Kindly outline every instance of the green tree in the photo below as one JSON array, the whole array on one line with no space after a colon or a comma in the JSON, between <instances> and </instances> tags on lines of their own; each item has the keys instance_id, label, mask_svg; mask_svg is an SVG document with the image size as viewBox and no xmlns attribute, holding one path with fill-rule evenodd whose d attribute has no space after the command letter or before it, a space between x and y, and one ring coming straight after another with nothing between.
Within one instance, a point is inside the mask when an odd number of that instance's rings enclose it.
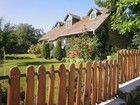
<instances>
[{"instance_id":1,"label":"green tree","mask_svg":"<svg viewBox=\"0 0 140 105\"><path fill-rule=\"evenodd\" d=\"M17 41L16 37L14 33L15 33L15 27L16 29L15 25L13 25L10 23L1 24L3 23L3 19L1 17L0 22L0 48L1 50L4 46L6 52L9 53L13 51L15 44L16 46Z\"/></svg>"},{"instance_id":2,"label":"green tree","mask_svg":"<svg viewBox=\"0 0 140 105\"><path fill-rule=\"evenodd\" d=\"M23 53L27 52L28 49L30 45L35 44L39 43L38 42L39 37L41 36L42 30L36 29L31 25L27 24L21 24L17 26L16 32L16 36L18 39L18 44L17 42L18 50L21 52L19 53Z\"/></svg>"},{"instance_id":3,"label":"green tree","mask_svg":"<svg viewBox=\"0 0 140 105\"><path fill-rule=\"evenodd\" d=\"M56 46L54 49L54 57L58 60L62 60L63 57L62 54L61 42L62 41L58 40L57 39Z\"/></svg>"},{"instance_id":4,"label":"green tree","mask_svg":"<svg viewBox=\"0 0 140 105\"><path fill-rule=\"evenodd\" d=\"M49 43L47 43L43 42L42 45L42 56L46 59L50 58L50 48Z\"/></svg>"},{"instance_id":5,"label":"green tree","mask_svg":"<svg viewBox=\"0 0 140 105\"><path fill-rule=\"evenodd\" d=\"M26 24L24 24L14 25L8 22L6 23L4 23L3 18L0 18L0 51L4 46L6 53L22 53L27 52L28 48L33 44L37 44L38 43L38 39L40 38L42 34L44 34L43 30L39 29L35 29L32 25Z\"/></svg>"},{"instance_id":6,"label":"green tree","mask_svg":"<svg viewBox=\"0 0 140 105\"><path fill-rule=\"evenodd\" d=\"M117 31L121 34L127 36L133 36L133 38L137 40L137 38L138 38L140 37L136 37L134 36L139 36L140 34L139 35L140 29L140 0L95 0L96 4L97 4L101 7L105 7L105 8L109 9L111 16L111 27L112 29ZM138 43L138 45L139 47L140 43Z\"/></svg>"}]
</instances>

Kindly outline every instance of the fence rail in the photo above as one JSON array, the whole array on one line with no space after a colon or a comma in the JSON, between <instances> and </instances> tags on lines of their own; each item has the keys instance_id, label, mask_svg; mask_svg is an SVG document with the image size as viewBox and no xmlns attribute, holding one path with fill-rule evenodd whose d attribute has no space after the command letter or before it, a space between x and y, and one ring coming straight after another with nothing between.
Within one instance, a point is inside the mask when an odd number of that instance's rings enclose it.
<instances>
[{"instance_id":1,"label":"fence rail","mask_svg":"<svg viewBox=\"0 0 140 105\"><path fill-rule=\"evenodd\" d=\"M81 105L81 103L84 105L91 105L89 104L95 105L96 103L100 103L118 95L119 82L120 83L124 83L127 81L137 77L140 76L140 50L121 50L119 51L118 52L118 59L116 60L111 60L97 61L92 63L90 62L86 63L84 70L83 68L83 64L81 63L78 68L75 68L75 64L71 64L68 70L66 70L66 68L64 64L60 65L57 71L54 69L54 65L50 65L49 71L46 71L45 67L43 66L39 66L37 72L35 72L35 69L31 66L27 67L27 71L26 74L21 74L19 69L17 67L13 67L10 71L10 72L9 76L4 76L0 77L0 80L4 79L8 79L8 86L7 105L20 105L20 81L21 77L26 77L26 85L25 94L24 105L35 105L33 104L40 105L55 105L53 104L60 105ZM35 91L35 76L37 76L37 91ZM57 80L58 82L58 87L56 90L56 85L55 87ZM55 104L54 97L55 96L57 97L56 102ZM56 78L56 72L58 75L58 81ZM55 94L55 90L58 91L58 94ZM47 85L48 89L49 90L45 90ZM45 91L48 91L47 96ZM48 81L45 80L48 78ZM35 98L35 94L37 95ZM33 101L36 100L36 102Z\"/></svg>"}]
</instances>

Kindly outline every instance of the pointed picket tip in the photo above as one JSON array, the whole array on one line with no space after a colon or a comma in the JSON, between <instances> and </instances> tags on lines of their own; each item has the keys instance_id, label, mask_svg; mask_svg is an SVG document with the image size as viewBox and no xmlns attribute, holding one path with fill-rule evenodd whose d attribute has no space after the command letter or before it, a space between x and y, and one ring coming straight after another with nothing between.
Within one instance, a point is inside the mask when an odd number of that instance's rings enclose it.
<instances>
[{"instance_id":1,"label":"pointed picket tip","mask_svg":"<svg viewBox=\"0 0 140 105\"><path fill-rule=\"evenodd\" d=\"M34 72L34 67L32 66L28 66L26 69L26 73L29 74L33 74Z\"/></svg>"},{"instance_id":2,"label":"pointed picket tip","mask_svg":"<svg viewBox=\"0 0 140 105\"><path fill-rule=\"evenodd\" d=\"M64 64L60 64L59 68L59 72L67 70L66 69L66 68Z\"/></svg>"},{"instance_id":3,"label":"pointed picket tip","mask_svg":"<svg viewBox=\"0 0 140 105\"><path fill-rule=\"evenodd\" d=\"M79 70L82 70L83 66L83 63L80 63L79 66Z\"/></svg>"},{"instance_id":4,"label":"pointed picket tip","mask_svg":"<svg viewBox=\"0 0 140 105\"><path fill-rule=\"evenodd\" d=\"M75 64L71 64L69 67L69 71L74 70L75 70Z\"/></svg>"},{"instance_id":5,"label":"pointed picket tip","mask_svg":"<svg viewBox=\"0 0 140 105\"><path fill-rule=\"evenodd\" d=\"M54 73L54 65L51 64L49 68L49 71L50 73Z\"/></svg>"},{"instance_id":6,"label":"pointed picket tip","mask_svg":"<svg viewBox=\"0 0 140 105\"><path fill-rule=\"evenodd\" d=\"M92 63L91 62L87 62L86 64L86 68L87 68L91 67Z\"/></svg>"},{"instance_id":7,"label":"pointed picket tip","mask_svg":"<svg viewBox=\"0 0 140 105\"><path fill-rule=\"evenodd\" d=\"M37 68L38 72L38 73L42 73L42 72L46 73L46 69L45 68L43 65L41 65Z\"/></svg>"},{"instance_id":8,"label":"pointed picket tip","mask_svg":"<svg viewBox=\"0 0 140 105\"><path fill-rule=\"evenodd\" d=\"M12 67L10 70L10 76L20 76L20 72L19 68L15 66L16 67Z\"/></svg>"}]
</instances>

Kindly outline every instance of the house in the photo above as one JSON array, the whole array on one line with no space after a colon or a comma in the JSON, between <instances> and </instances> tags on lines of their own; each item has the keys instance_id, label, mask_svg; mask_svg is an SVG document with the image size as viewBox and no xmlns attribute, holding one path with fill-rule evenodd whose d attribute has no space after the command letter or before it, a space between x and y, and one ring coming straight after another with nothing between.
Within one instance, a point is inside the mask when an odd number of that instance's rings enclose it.
<instances>
[{"instance_id":1,"label":"house","mask_svg":"<svg viewBox=\"0 0 140 105\"><path fill-rule=\"evenodd\" d=\"M108 48L112 45L111 42L113 40L109 39L109 38L113 32L110 28L110 15L107 9L103 8L100 10L95 8L91 8L88 12L86 16L81 17L79 16L74 14L68 13L64 19L64 22L59 22L61 21L56 22L55 26L45 35L40 38L39 41L43 41L47 40L48 41L52 41L54 45L55 48L56 44L56 40L58 39L61 39L62 49L66 46L67 41L67 37L75 36L81 34L85 32L85 31L93 34L94 35L98 35L102 34L106 35L106 37L103 42L104 46L103 52L110 49ZM117 37L117 35L114 36Z\"/></svg>"}]
</instances>

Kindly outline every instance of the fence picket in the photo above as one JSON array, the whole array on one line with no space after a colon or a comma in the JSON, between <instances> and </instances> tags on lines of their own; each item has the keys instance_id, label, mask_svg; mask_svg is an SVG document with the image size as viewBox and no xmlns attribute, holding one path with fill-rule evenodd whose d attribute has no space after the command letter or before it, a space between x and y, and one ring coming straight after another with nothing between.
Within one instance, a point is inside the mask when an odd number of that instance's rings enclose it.
<instances>
[{"instance_id":1,"label":"fence picket","mask_svg":"<svg viewBox=\"0 0 140 105\"><path fill-rule=\"evenodd\" d=\"M78 75L77 86L76 100L76 105L80 105L81 103L81 92L82 78L82 70L83 64L81 62L79 65Z\"/></svg>"},{"instance_id":2,"label":"fence picket","mask_svg":"<svg viewBox=\"0 0 140 105\"><path fill-rule=\"evenodd\" d=\"M91 85L91 71L92 67L90 62L86 63L86 71L85 84L84 97L84 105L90 105L90 99L91 91L90 93Z\"/></svg>"},{"instance_id":3,"label":"fence picket","mask_svg":"<svg viewBox=\"0 0 140 105\"><path fill-rule=\"evenodd\" d=\"M135 74L134 61L134 53L132 49L132 79L133 79Z\"/></svg>"},{"instance_id":4,"label":"fence picket","mask_svg":"<svg viewBox=\"0 0 140 105\"><path fill-rule=\"evenodd\" d=\"M59 67L59 74L58 87L58 94L57 105L66 105L66 69L64 64L61 64Z\"/></svg>"},{"instance_id":5,"label":"fence picket","mask_svg":"<svg viewBox=\"0 0 140 105\"><path fill-rule=\"evenodd\" d=\"M111 80L112 82L111 78L112 74L111 69L111 64L110 66L111 62L110 60L108 63L108 74L109 72L108 77L108 97L110 100L111 96L111 91L112 93L111 84Z\"/></svg>"},{"instance_id":6,"label":"fence picket","mask_svg":"<svg viewBox=\"0 0 140 105\"><path fill-rule=\"evenodd\" d=\"M123 50L125 49L118 51L118 60L110 60L94 62L95 63L89 63L91 62L86 63L85 80L85 84L83 99L83 104L86 105L96 105L96 104L118 95L119 83L123 83L134 78L138 77L140 74L140 63L139 65L140 57L140 50ZM57 105L75 105L73 104L79 105L81 104L82 78L82 73L83 65L82 62L79 66L77 84L76 99L76 103L74 103L74 94L75 72L75 66L74 64L70 65L69 72L69 77L68 84L69 82L68 91L68 100L67 102L66 89L66 69L64 64L61 64L58 71L54 71L54 67L55 66L51 65L48 73L46 71L44 66L39 66L38 71L38 73L34 73L34 68L31 66L27 67L26 80L26 88L24 105L31 105L35 104L34 101L34 76L37 74L38 77L37 82L38 80L37 99L37 105L46 105L46 74L49 74L48 98L47 103L49 105L53 105L54 103L54 99L55 77L55 73L59 73L58 78L58 90L57 101ZM1 77L2 78L8 78L8 90L7 101L7 105L20 105L20 76L24 78L25 74L20 74L20 72L18 68L17 67L13 67L10 71L10 75ZM91 91L92 89L92 93L91 95Z\"/></svg>"},{"instance_id":7,"label":"fence picket","mask_svg":"<svg viewBox=\"0 0 140 105\"><path fill-rule=\"evenodd\" d=\"M71 64L69 68L69 87L68 100L68 105L74 105L74 79L75 65L73 64Z\"/></svg>"},{"instance_id":8,"label":"fence picket","mask_svg":"<svg viewBox=\"0 0 140 105\"><path fill-rule=\"evenodd\" d=\"M113 72L114 74L113 64L113 60L110 60L110 71L111 75L110 76L111 88L111 94L110 99L113 95L113 91L114 81L114 76Z\"/></svg>"},{"instance_id":9,"label":"fence picket","mask_svg":"<svg viewBox=\"0 0 140 105\"><path fill-rule=\"evenodd\" d=\"M107 96L108 92L108 61L104 61L103 68L104 66L104 89L103 87L104 91L104 101L107 100L108 94Z\"/></svg>"},{"instance_id":10,"label":"fence picket","mask_svg":"<svg viewBox=\"0 0 140 105\"><path fill-rule=\"evenodd\" d=\"M92 71L93 78L92 79L92 105L95 105L96 104L97 94L97 62L94 62L92 66L93 70Z\"/></svg>"},{"instance_id":11,"label":"fence picket","mask_svg":"<svg viewBox=\"0 0 140 105\"><path fill-rule=\"evenodd\" d=\"M117 81L117 73L116 60L113 60L113 83L112 81L113 89L113 96L117 95L116 94Z\"/></svg>"},{"instance_id":12,"label":"fence picket","mask_svg":"<svg viewBox=\"0 0 140 105\"><path fill-rule=\"evenodd\" d=\"M130 52L131 51L127 50L127 54L128 60L127 58L128 62L128 66L127 64L128 72L128 80L132 79L131 78L131 74L130 63L131 58L130 57Z\"/></svg>"},{"instance_id":13,"label":"fence picket","mask_svg":"<svg viewBox=\"0 0 140 105\"><path fill-rule=\"evenodd\" d=\"M39 66L38 71L38 84L37 97L37 105L45 105L46 103L45 104L46 98L46 70L44 66Z\"/></svg>"},{"instance_id":14,"label":"fence picket","mask_svg":"<svg viewBox=\"0 0 140 105\"><path fill-rule=\"evenodd\" d=\"M0 105L2 105L2 93L1 86L1 82L0 84Z\"/></svg>"},{"instance_id":15,"label":"fence picket","mask_svg":"<svg viewBox=\"0 0 140 105\"><path fill-rule=\"evenodd\" d=\"M48 94L48 105L54 105L54 92L55 80L54 67L54 65L51 65L49 69L49 81Z\"/></svg>"},{"instance_id":16,"label":"fence picket","mask_svg":"<svg viewBox=\"0 0 140 105\"><path fill-rule=\"evenodd\" d=\"M98 95L97 102L98 103L100 103L102 99L102 69L101 62L100 60L97 64L98 72L98 93L97 97Z\"/></svg>"},{"instance_id":17,"label":"fence picket","mask_svg":"<svg viewBox=\"0 0 140 105\"><path fill-rule=\"evenodd\" d=\"M34 67L32 66L28 67L27 67L26 71L27 69L26 74L26 87L25 100L24 105L33 105L34 103Z\"/></svg>"},{"instance_id":18,"label":"fence picket","mask_svg":"<svg viewBox=\"0 0 140 105\"><path fill-rule=\"evenodd\" d=\"M10 71L10 73L8 83L8 92L7 101L7 105L20 105L20 72L18 68L17 67L13 67Z\"/></svg>"},{"instance_id":19,"label":"fence picket","mask_svg":"<svg viewBox=\"0 0 140 105\"><path fill-rule=\"evenodd\" d=\"M119 59L120 63L120 83L123 83L123 79L124 77L123 76L124 72L124 68L123 64L124 62L123 55L123 51L121 50L119 51L119 55L120 61Z\"/></svg>"},{"instance_id":20,"label":"fence picket","mask_svg":"<svg viewBox=\"0 0 140 105\"><path fill-rule=\"evenodd\" d=\"M137 78L139 75L139 71L138 67L139 63L138 57L139 55L138 54L138 50L136 50L136 66L137 76L136 74Z\"/></svg>"},{"instance_id":21,"label":"fence picket","mask_svg":"<svg viewBox=\"0 0 140 105\"><path fill-rule=\"evenodd\" d=\"M131 73L130 74L131 78L130 79L134 78L133 77L133 72L132 61L133 59L132 55L132 51L130 51L130 71Z\"/></svg>"}]
</instances>

